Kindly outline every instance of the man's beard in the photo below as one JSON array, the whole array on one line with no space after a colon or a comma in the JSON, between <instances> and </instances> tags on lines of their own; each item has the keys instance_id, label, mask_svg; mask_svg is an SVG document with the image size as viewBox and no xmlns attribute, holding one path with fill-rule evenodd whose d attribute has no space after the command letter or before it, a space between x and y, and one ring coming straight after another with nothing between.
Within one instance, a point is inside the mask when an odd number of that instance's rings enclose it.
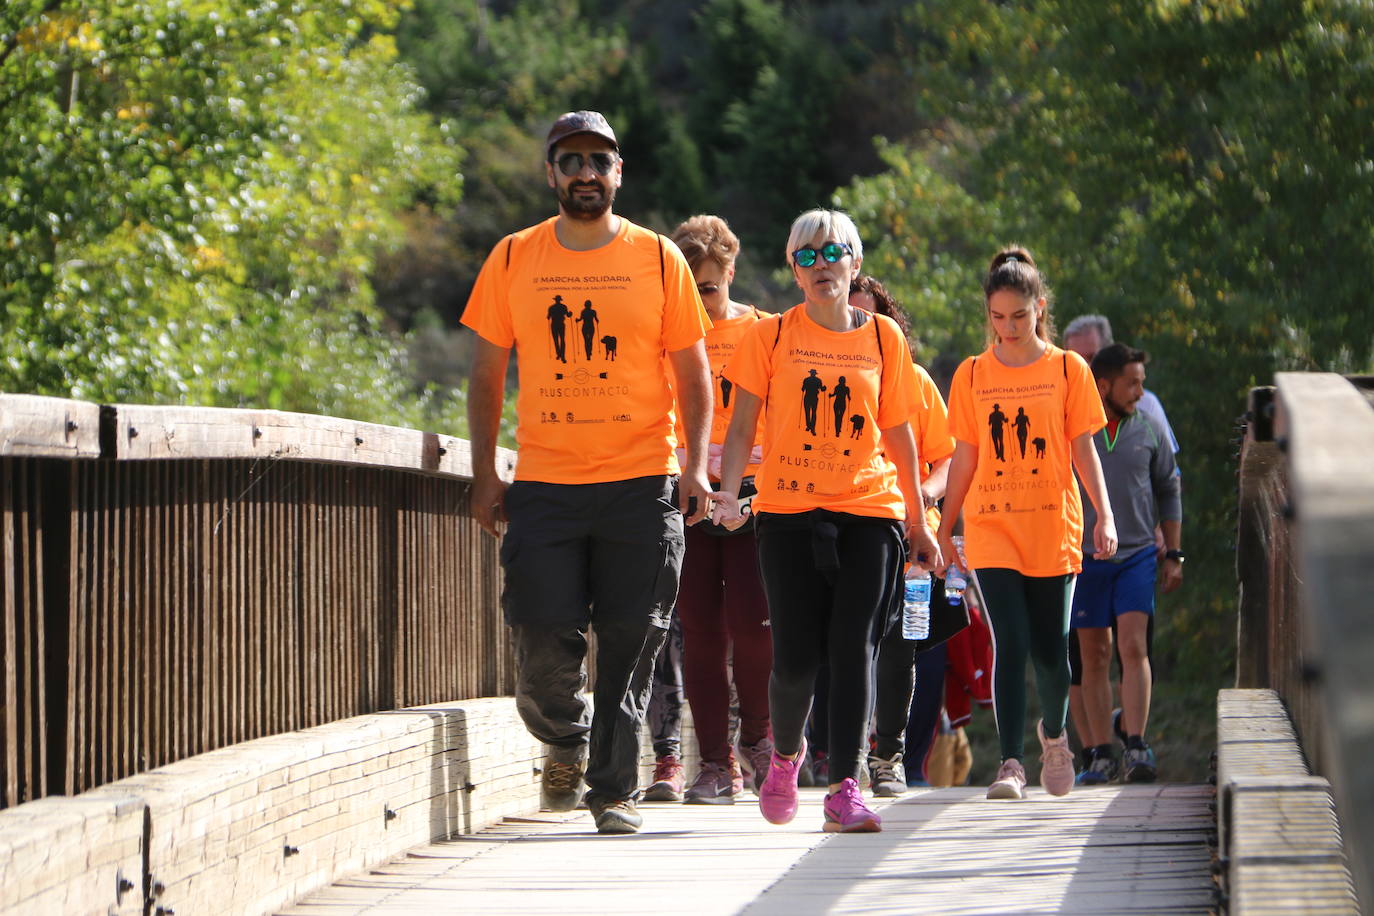
<instances>
[{"instance_id":1,"label":"man's beard","mask_svg":"<svg viewBox=\"0 0 1374 916\"><path fill-rule=\"evenodd\" d=\"M1137 402L1130 402L1125 405L1109 397L1105 399L1109 411L1119 418L1123 419L1134 414L1137 408Z\"/></svg>"},{"instance_id":2,"label":"man's beard","mask_svg":"<svg viewBox=\"0 0 1374 916\"><path fill-rule=\"evenodd\" d=\"M562 209L571 218L576 220L593 221L599 219L609 211L614 200L615 192L614 187L597 183L570 184L558 189L557 195ZM579 188L595 187L602 195L596 199L582 199L575 194Z\"/></svg>"}]
</instances>

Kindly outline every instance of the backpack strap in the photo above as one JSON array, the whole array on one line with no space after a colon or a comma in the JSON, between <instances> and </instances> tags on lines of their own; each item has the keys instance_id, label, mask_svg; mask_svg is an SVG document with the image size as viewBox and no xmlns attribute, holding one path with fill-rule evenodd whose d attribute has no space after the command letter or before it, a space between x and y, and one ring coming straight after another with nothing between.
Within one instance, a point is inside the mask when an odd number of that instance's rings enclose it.
<instances>
[{"instance_id":1,"label":"backpack strap","mask_svg":"<svg viewBox=\"0 0 1374 916\"><path fill-rule=\"evenodd\" d=\"M658 243L660 267L661 284L666 296L666 270L664 248L662 235L656 232Z\"/></svg>"},{"instance_id":2,"label":"backpack strap","mask_svg":"<svg viewBox=\"0 0 1374 916\"><path fill-rule=\"evenodd\" d=\"M506 240L505 266L507 270L509 270L511 258L511 251L513 244L513 235L507 235Z\"/></svg>"}]
</instances>

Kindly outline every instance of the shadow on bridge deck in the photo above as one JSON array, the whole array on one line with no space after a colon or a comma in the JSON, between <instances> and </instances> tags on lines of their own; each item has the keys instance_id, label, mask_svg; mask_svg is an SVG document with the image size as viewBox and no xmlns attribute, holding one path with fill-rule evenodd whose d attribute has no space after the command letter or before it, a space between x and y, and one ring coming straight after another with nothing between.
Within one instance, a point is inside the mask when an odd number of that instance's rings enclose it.
<instances>
[{"instance_id":1,"label":"shadow on bridge deck","mask_svg":"<svg viewBox=\"0 0 1374 916\"><path fill-rule=\"evenodd\" d=\"M793 824L776 828L763 821L752 798L732 807L644 805L645 829L629 837L597 837L586 813L508 820L477 835L429 844L367 874L347 879L282 911L287 916L510 913L797 914L1207 913L1216 907L1208 835L1215 829L1207 786L1163 785L1098 787L1055 800L1034 786L1022 802L989 802L980 787L917 791L881 809L885 830L880 834L839 836L821 834L820 790L804 790L802 808Z\"/></svg>"}]
</instances>

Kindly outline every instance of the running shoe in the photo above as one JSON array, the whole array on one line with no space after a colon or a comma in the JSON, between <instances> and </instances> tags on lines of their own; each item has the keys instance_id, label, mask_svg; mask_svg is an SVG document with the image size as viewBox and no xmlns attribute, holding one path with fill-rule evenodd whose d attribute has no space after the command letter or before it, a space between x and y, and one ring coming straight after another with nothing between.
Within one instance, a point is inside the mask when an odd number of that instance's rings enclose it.
<instances>
[{"instance_id":1,"label":"running shoe","mask_svg":"<svg viewBox=\"0 0 1374 916\"><path fill-rule=\"evenodd\" d=\"M896 797L904 794L908 786L901 752L897 752L892 758L883 758L871 753L866 762L874 797Z\"/></svg>"},{"instance_id":2,"label":"running shoe","mask_svg":"<svg viewBox=\"0 0 1374 916\"><path fill-rule=\"evenodd\" d=\"M739 749L739 756L740 766L744 773L752 778L753 789L757 794L767 775L773 748L771 739L766 735L755 743L750 745L741 745Z\"/></svg>"},{"instance_id":3,"label":"running shoe","mask_svg":"<svg viewBox=\"0 0 1374 916\"><path fill-rule=\"evenodd\" d=\"M697 777L687 790L685 796L685 804L700 804L723 805L733 804L736 796L742 793L743 785L738 766L732 759L727 765L703 760Z\"/></svg>"},{"instance_id":4,"label":"running shoe","mask_svg":"<svg viewBox=\"0 0 1374 916\"><path fill-rule=\"evenodd\" d=\"M989 786L986 797L990 799L1023 799L1026 782L1025 772L1021 762L1014 758L1007 758L1001 765L997 773L995 781Z\"/></svg>"},{"instance_id":5,"label":"running shoe","mask_svg":"<svg viewBox=\"0 0 1374 916\"><path fill-rule=\"evenodd\" d=\"M1037 724L1037 733L1042 749L1042 757L1041 784L1049 794L1057 796L1067 795L1072 789L1075 779L1072 752L1069 748L1067 734L1062 732L1057 738L1050 739L1046 736L1042 721Z\"/></svg>"},{"instance_id":6,"label":"running shoe","mask_svg":"<svg viewBox=\"0 0 1374 916\"><path fill-rule=\"evenodd\" d=\"M1130 783L1150 783L1155 781L1157 777L1157 768L1155 755L1152 749L1147 745L1137 748L1128 748L1125 752L1123 758L1123 781Z\"/></svg>"},{"instance_id":7,"label":"running shoe","mask_svg":"<svg viewBox=\"0 0 1374 916\"><path fill-rule=\"evenodd\" d=\"M767 776L759 791L759 807L765 819L774 824L787 824L795 817L798 804L798 774L805 757L806 743L803 737L801 749L794 759L789 760L779 756L775 749L772 753Z\"/></svg>"},{"instance_id":8,"label":"running shoe","mask_svg":"<svg viewBox=\"0 0 1374 916\"><path fill-rule=\"evenodd\" d=\"M643 795L645 801L666 802L682 802L685 783L685 770L679 758L673 755L667 755L656 758L653 781Z\"/></svg>"},{"instance_id":9,"label":"running shoe","mask_svg":"<svg viewBox=\"0 0 1374 916\"><path fill-rule=\"evenodd\" d=\"M1118 763L1108 748L1105 752L1100 749L1094 749L1093 761L1086 769L1079 773L1076 781L1078 785L1100 785L1108 783L1115 779L1119 770Z\"/></svg>"},{"instance_id":10,"label":"running shoe","mask_svg":"<svg viewBox=\"0 0 1374 916\"><path fill-rule=\"evenodd\" d=\"M845 778L836 792L827 795L824 804L824 832L856 833L861 832L879 832L881 828L881 818L868 808L865 803L856 781L851 778Z\"/></svg>"}]
</instances>

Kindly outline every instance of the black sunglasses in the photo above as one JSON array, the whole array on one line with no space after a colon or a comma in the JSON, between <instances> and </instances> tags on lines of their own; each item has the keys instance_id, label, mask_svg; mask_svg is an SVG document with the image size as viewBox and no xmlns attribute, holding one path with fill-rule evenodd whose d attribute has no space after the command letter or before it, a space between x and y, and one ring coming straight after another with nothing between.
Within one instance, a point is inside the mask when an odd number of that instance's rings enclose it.
<instances>
[{"instance_id":1,"label":"black sunglasses","mask_svg":"<svg viewBox=\"0 0 1374 916\"><path fill-rule=\"evenodd\" d=\"M585 163L589 161L592 168L595 173L602 176L609 174L617 160L616 154L609 152L595 152L584 158L583 154L575 152L567 152L557 157L556 163L559 170L565 177L572 177L578 175L582 170Z\"/></svg>"},{"instance_id":2,"label":"black sunglasses","mask_svg":"<svg viewBox=\"0 0 1374 916\"><path fill-rule=\"evenodd\" d=\"M822 258L828 263L836 263L846 255L852 255L852 250L847 244L838 242L827 242L818 249L811 247L800 248L792 252L792 257L797 265L804 268L809 268L815 264L818 256Z\"/></svg>"}]
</instances>

